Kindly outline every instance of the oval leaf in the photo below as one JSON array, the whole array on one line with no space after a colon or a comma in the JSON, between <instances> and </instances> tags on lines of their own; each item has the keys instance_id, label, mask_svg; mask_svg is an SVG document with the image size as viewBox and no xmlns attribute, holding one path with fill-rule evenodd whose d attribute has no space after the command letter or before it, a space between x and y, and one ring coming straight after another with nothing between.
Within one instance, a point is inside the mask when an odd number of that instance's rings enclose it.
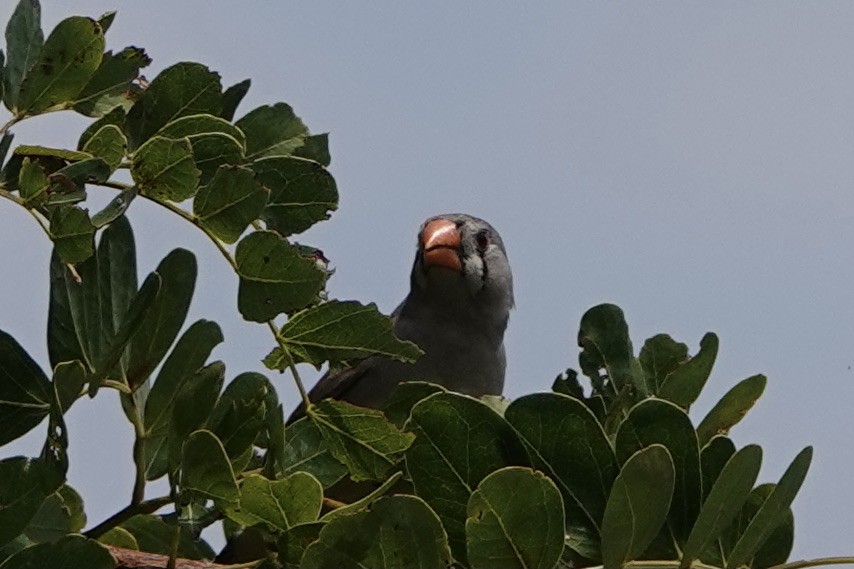
<instances>
[{"instance_id":1,"label":"oval leaf","mask_svg":"<svg viewBox=\"0 0 854 569\"><path fill-rule=\"evenodd\" d=\"M183 447L181 482L182 489L211 499L221 506L236 503L240 495L235 477L231 465L221 442L212 432L205 430L199 430L190 434Z\"/></svg>"},{"instance_id":2,"label":"oval leaf","mask_svg":"<svg viewBox=\"0 0 854 569\"><path fill-rule=\"evenodd\" d=\"M505 568L550 569L556 566L562 554L564 545L564 509L560 492L552 481L540 472L518 467L508 467L492 473L480 483L468 502L466 528L468 560L472 568L494 569Z\"/></svg>"},{"instance_id":3,"label":"oval leaf","mask_svg":"<svg viewBox=\"0 0 854 569\"><path fill-rule=\"evenodd\" d=\"M51 388L49 381L37 364L17 342L13 337L0 330L0 373L5 378L0 383L0 446L18 438L37 426L50 412Z\"/></svg>"},{"instance_id":4,"label":"oval leaf","mask_svg":"<svg viewBox=\"0 0 854 569\"><path fill-rule=\"evenodd\" d=\"M107 548L96 541L88 539L81 535L67 535L52 543L45 543L37 544L22 550L10 557L0 565L1 569L42 569L46 567L61 567L65 569L113 569L116 565L116 560Z\"/></svg>"},{"instance_id":5,"label":"oval leaf","mask_svg":"<svg viewBox=\"0 0 854 569\"><path fill-rule=\"evenodd\" d=\"M427 398L415 405L405 427L417 436L406 454L406 465L417 494L425 499L438 514L447 532L454 556L462 561L466 557L465 527L468 501L479 483L493 471L506 466L529 466L530 459L518 436L506 421L484 404L470 397L448 392L441 392Z\"/></svg>"},{"instance_id":6,"label":"oval leaf","mask_svg":"<svg viewBox=\"0 0 854 569\"><path fill-rule=\"evenodd\" d=\"M324 488L328 488L346 475L348 469L334 458L320 432L311 420L304 418L286 427L286 441L282 461L283 469L279 474L283 476L299 471L304 471L311 474L319 480Z\"/></svg>"},{"instance_id":7,"label":"oval leaf","mask_svg":"<svg viewBox=\"0 0 854 569\"><path fill-rule=\"evenodd\" d=\"M752 407L763 393L766 383L766 377L762 375L755 375L741 381L728 391L708 413L697 428L698 440L702 446L717 434L728 434L730 429L739 422Z\"/></svg>"},{"instance_id":8,"label":"oval leaf","mask_svg":"<svg viewBox=\"0 0 854 569\"><path fill-rule=\"evenodd\" d=\"M267 201L268 192L256 182L254 173L246 168L222 166L217 170L209 184L200 188L193 202L193 211L200 224L225 243L235 243L250 223L258 218Z\"/></svg>"},{"instance_id":9,"label":"oval leaf","mask_svg":"<svg viewBox=\"0 0 854 569\"><path fill-rule=\"evenodd\" d=\"M737 452L726 464L711 489L683 550L682 561L686 566L698 559L705 548L720 536L734 518L738 515L754 484L759 473L762 459L762 449L756 445L748 445Z\"/></svg>"},{"instance_id":10,"label":"oval leaf","mask_svg":"<svg viewBox=\"0 0 854 569\"><path fill-rule=\"evenodd\" d=\"M199 181L200 173L194 162L192 149L187 139L174 140L156 136L149 140L135 152L131 169L131 173L142 194L160 200L180 202L192 196L195 192Z\"/></svg>"},{"instance_id":11,"label":"oval leaf","mask_svg":"<svg viewBox=\"0 0 854 569\"><path fill-rule=\"evenodd\" d=\"M602 392L599 370L604 368L609 381L613 383L613 388L619 391L626 386L633 386L642 397L650 392L640 365L633 355L633 349L624 315L620 308L611 304L602 304L589 309L582 317L578 339L578 344L583 350L579 357L580 366L586 375L590 377L596 387Z\"/></svg>"},{"instance_id":12,"label":"oval leaf","mask_svg":"<svg viewBox=\"0 0 854 569\"><path fill-rule=\"evenodd\" d=\"M283 532L299 524L317 521L322 505L323 489L319 481L307 472L297 472L287 477L273 481L256 474L252 474L245 478L241 484L239 505L227 511L228 518L244 526L250 526L264 523L271 531Z\"/></svg>"},{"instance_id":13,"label":"oval leaf","mask_svg":"<svg viewBox=\"0 0 854 569\"><path fill-rule=\"evenodd\" d=\"M271 106L267 105L259 107L250 112L235 123L246 135L246 141L247 159L254 160L268 156L287 156L292 154L294 149L302 146L303 140L308 134L308 130L302 122L294 113L291 107L283 102Z\"/></svg>"},{"instance_id":14,"label":"oval leaf","mask_svg":"<svg viewBox=\"0 0 854 569\"><path fill-rule=\"evenodd\" d=\"M605 567L614 568L623 567L626 562L636 559L643 553L656 536L667 518L670 502L674 492L674 467L668 450L660 444L654 444L635 453L626 461L615 481L605 511L602 527L602 558Z\"/></svg>"},{"instance_id":15,"label":"oval leaf","mask_svg":"<svg viewBox=\"0 0 854 569\"><path fill-rule=\"evenodd\" d=\"M29 69L35 64L44 43L44 37L40 26L41 12L40 3L36 0L20 0L17 5L8 23L6 30L7 59L3 75L3 98L8 109L15 109L18 105L18 96L21 85Z\"/></svg>"},{"instance_id":16,"label":"oval leaf","mask_svg":"<svg viewBox=\"0 0 854 569\"><path fill-rule=\"evenodd\" d=\"M713 333L708 333L700 340L700 350L693 358L682 364L668 375L658 391L657 395L674 403L686 409L698 398L709 377L717 355L719 343L717 336Z\"/></svg>"}]
</instances>

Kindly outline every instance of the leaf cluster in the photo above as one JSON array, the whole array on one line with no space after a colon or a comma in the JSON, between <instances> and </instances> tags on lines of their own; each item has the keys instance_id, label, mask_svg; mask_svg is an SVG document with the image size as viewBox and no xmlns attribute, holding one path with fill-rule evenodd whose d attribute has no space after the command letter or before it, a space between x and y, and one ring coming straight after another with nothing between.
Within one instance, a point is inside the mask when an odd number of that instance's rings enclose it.
<instances>
[{"instance_id":1,"label":"leaf cluster","mask_svg":"<svg viewBox=\"0 0 854 569\"><path fill-rule=\"evenodd\" d=\"M288 427L274 384L262 373L238 373L227 382L226 365L211 356L225 336L214 321L185 322L198 277L195 255L175 248L139 284L133 231L125 214L136 200L150 201L198 228L222 254L239 279L237 309L246 320L265 324L273 332L264 362L271 370L289 371L308 404L296 365L344 365L369 356L413 361L421 350L394 337L389 320L372 305L327 299L325 286L330 274L323 252L292 240L336 209L338 197L325 134L313 134L285 102L261 106L233 120L250 81L223 89L219 75L199 63L184 62L168 67L149 82L139 74L151 61L140 47L106 51L105 36L115 15L67 18L44 39L37 0L20 0L6 28L6 51L0 51L0 96L11 117L0 129L0 195L31 215L52 241L46 366L38 364L14 338L0 330L0 447L44 424L48 429L40 456L0 459L0 568L57 566L115 567L129 549L177 557L272 567L620 567L637 560L657 560L687 567L697 562L720 567L769 567L786 561L794 538L791 505L810 465L811 448L803 449L776 484L756 484L763 451L755 444L738 449L727 435L762 394L766 380L758 374L739 383L696 425L688 413L710 376L718 348L717 336L707 333L693 357L686 346L663 334L648 339L636 356L622 311L612 304L593 307L581 319L579 367L556 378L551 392L530 394L513 401L478 400L423 383L402 383L382 411L330 400L307 406L307 416ZM88 529L83 499L66 481L70 459L64 414L105 390L115 390L134 435L134 472L129 505ZM73 149L13 144L11 127L32 117L60 110L94 118ZM221 521L229 544L217 554L201 536L201 530ZM92 215L85 206L92 191L114 192L112 202ZM147 483L165 478L169 494L148 498Z\"/></svg>"}]
</instances>

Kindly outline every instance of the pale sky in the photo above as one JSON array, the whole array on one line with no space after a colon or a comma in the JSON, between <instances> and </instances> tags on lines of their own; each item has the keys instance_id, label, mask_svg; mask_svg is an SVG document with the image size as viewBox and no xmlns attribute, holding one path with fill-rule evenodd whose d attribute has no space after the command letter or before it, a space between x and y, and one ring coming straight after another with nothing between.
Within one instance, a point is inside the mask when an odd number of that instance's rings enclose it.
<instances>
[{"instance_id":1,"label":"pale sky","mask_svg":"<svg viewBox=\"0 0 854 569\"><path fill-rule=\"evenodd\" d=\"M614 2L470 3L432 2L313 3L194 1L42 0L46 34L62 17L119 11L107 38L108 47L143 46L154 59L146 77L180 60L200 61L222 74L225 86L250 77L254 83L237 116L265 103L289 102L313 132L331 132L332 171L341 195L340 211L298 239L322 248L338 270L329 284L332 297L376 302L388 313L405 296L418 226L427 216L461 210L487 219L502 233L514 272L517 304L508 332L508 397L549 389L555 374L577 363L576 333L582 313L597 302L613 302L624 308L637 350L648 336L666 331L695 350L704 331L716 331L722 342L715 371L692 415L697 421L735 382L759 372L770 377L764 397L732 435L738 445L757 442L766 452L760 481L776 481L801 447L815 445L812 469L795 504L796 540L792 558L854 554L854 500L851 402L854 398L854 63L854 4L847 2ZM188 320L215 319L227 339L213 354L227 364L227 378L256 369L272 344L266 327L240 321L236 309L237 279L202 233L164 211L138 200L131 209L142 277L174 246L192 249L200 260L198 287ZM131 431L113 394L78 401L70 412L71 484L83 494L91 526L127 504L132 487ZM0 325L47 367L45 336L50 245L25 212L0 201L3 276L0 287ZM17 143L73 146L87 121L70 114L39 118L16 127ZM0 451L0 457L37 453L45 432L43 427ZM269 373L288 407L297 402L290 378ZM5 26L15 2L2 1L0 23ZM94 191L100 204L111 196Z\"/></svg>"}]
</instances>

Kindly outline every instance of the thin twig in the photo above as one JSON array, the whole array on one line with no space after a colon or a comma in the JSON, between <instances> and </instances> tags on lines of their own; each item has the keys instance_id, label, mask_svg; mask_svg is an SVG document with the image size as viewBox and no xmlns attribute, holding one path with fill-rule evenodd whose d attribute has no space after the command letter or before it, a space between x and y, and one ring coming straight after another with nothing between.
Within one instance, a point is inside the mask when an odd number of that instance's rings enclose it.
<instances>
[{"instance_id":1,"label":"thin twig","mask_svg":"<svg viewBox=\"0 0 854 569\"><path fill-rule=\"evenodd\" d=\"M150 514L167 505L173 502L170 496L164 496L143 501L136 504L131 504L111 516L99 524L85 532L84 535L91 539L96 539L104 534L111 529L120 525L120 524L138 514Z\"/></svg>"},{"instance_id":2,"label":"thin twig","mask_svg":"<svg viewBox=\"0 0 854 569\"><path fill-rule=\"evenodd\" d=\"M288 365L298 389L302 401L307 411L311 403L306 390L302 381L290 352L285 344L281 339L278 333L276 325L273 320L268 320L267 324L273 334L276 341L285 358L287 359Z\"/></svg>"},{"instance_id":3,"label":"thin twig","mask_svg":"<svg viewBox=\"0 0 854 569\"><path fill-rule=\"evenodd\" d=\"M785 563L771 567L770 569L800 569L802 568L841 564L854 565L854 557L828 557L824 558L819 558L811 560L801 560Z\"/></svg>"},{"instance_id":4,"label":"thin twig","mask_svg":"<svg viewBox=\"0 0 854 569\"><path fill-rule=\"evenodd\" d=\"M4 124L0 128L0 137L4 134L13 126L20 120L20 118L13 116Z\"/></svg>"}]
</instances>

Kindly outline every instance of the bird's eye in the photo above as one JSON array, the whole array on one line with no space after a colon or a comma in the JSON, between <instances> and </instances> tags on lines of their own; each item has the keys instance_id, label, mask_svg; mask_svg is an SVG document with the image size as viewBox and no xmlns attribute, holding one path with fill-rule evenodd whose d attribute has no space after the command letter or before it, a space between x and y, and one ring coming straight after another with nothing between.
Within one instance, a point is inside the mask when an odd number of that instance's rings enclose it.
<instances>
[{"instance_id":1,"label":"bird's eye","mask_svg":"<svg viewBox=\"0 0 854 569\"><path fill-rule=\"evenodd\" d=\"M477 246L480 251L484 251L488 247L490 243L490 238L488 232L484 230L477 232L475 238Z\"/></svg>"}]
</instances>

